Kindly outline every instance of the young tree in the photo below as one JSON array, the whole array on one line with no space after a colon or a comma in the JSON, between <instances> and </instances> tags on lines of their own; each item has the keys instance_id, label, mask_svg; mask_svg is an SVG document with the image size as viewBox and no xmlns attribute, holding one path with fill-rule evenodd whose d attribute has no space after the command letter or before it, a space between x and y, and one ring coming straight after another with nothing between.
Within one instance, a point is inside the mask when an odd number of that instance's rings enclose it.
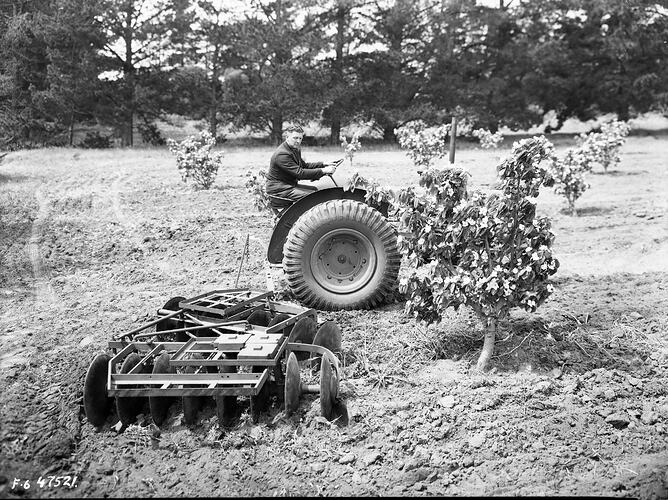
<instances>
[{"instance_id":1,"label":"young tree","mask_svg":"<svg viewBox=\"0 0 668 500\"><path fill-rule=\"evenodd\" d=\"M512 308L519 307L533 313L553 291L548 279L558 269L558 262L552 255L553 236L549 219L535 217L535 199L541 186L552 184L549 172L544 164L553 156L552 145L544 138L533 138L515 144L510 156L499 165L498 171L501 190L490 195L475 192L468 199L464 197L465 174L453 169L441 171L430 170L423 174L421 182L432 195L418 200L411 191L403 194L404 212L402 219L410 235L402 240L403 251L414 271L402 284L408 293L407 311L428 323L440 321L446 308L466 305L473 309L485 328L484 345L477 364L477 370L485 370L492 355L500 321L507 317Z\"/></svg>"},{"instance_id":2,"label":"young tree","mask_svg":"<svg viewBox=\"0 0 668 500\"><path fill-rule=\"evenodd\" d=\"M555 157L550 168L550 172L555 182L554 192L563 196L567 199L570 215L577 216L577 211L575 207L575 203L590 186L585 179L587 172L591 171L594 159L593 152L589 147L581 147L576 149L568 149L564 157L560 158Z\"/></svg>"},{"instance_id":3,"label":"young tree","mask_svg":"<svg viewBox=\"0 0 668 500\"><path fill-rule=\"evenodd\" d=\"M587 134L581 134L576 139L580 148L588 153L591 158L591 162L596 162L602 165L606 174L609 167L620 162L620 150L624 143L630 131L628 123L621 121L614 120L601 125L601 132L591 132Z\"/></svg>"},{"instance_id":4,"label":"young tree","mask_svg":"<svg viewBox=\"0 0 668 500\"><path fill-rule=\"evenodd\" d=\"M447 138L450 131L450 125L448 124L439 126L429 127L421 120L415 120L405 124L401 127L395 130L395 134L399 143L400 147L407 150L407 154L411 159L420 172L430 167L435 159L445 156L448 152L449 148Z\"/></svg>"},{"instance_id":5,"label":"young tree","mask_svg":"<svg viewBox=\"0 0 668 500\"><path fill-rule=\"evenodd\" d=\"M500 321L507 317L511 309L519 307L533 313L549 296L553 290L548 278L558 270L559 263L552 255L553 236L550 219L543 217L536 218L535 200L541 187L554 184L548 167L554 155L553 145L542 136L514 143L511 155L497 167L501 190L488 195L478 192L467 195L467 172L457 168L429 169L421 175L420 184L427 191L420 196L412 187L401 190L398 194L356 174L345 185L346 189L365 188L368 203L390 203L392 211L398 211L400 222L399 245L410 267L410 274L401 280L400 286L408 295L406 311L429 324L440 322L446 308L467 305L477 314L485 330L484 344L476 366L479 371L485 370L492 355Z\"/></svg>"}]
</instances>

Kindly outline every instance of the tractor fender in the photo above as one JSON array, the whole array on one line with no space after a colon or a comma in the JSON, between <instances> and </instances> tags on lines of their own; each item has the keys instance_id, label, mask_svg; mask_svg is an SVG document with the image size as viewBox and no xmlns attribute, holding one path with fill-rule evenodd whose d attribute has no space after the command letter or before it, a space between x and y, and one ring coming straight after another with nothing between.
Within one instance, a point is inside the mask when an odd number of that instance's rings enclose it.
<instances>
[{"instance_id":1,"label":"tractor fender","mask_svg":"<svg viewBox=\"0 0 668 500\"><path fill-rule=\"evenodd\" d=\"M270 264L281 264L283 257L283 249L288 234L293 225L304 213L317 205L328 201L335 200L349 199L365 203L366 190L357 188L353 191L347 191L340 187L334 187L316 191L302 198L285 210L274 228L270 241L267 253L267 258ZM382 214L387 216L387 205L379 207Z\"/></svg>"}]
</instances>

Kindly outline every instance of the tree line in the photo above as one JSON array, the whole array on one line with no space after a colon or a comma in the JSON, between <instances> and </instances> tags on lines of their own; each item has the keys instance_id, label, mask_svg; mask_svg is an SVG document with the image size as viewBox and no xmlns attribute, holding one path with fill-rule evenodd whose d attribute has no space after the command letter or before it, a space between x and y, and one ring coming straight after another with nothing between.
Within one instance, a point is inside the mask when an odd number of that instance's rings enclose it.
<instances>
[{"instance_id":1,"label":"tree line","mask_svg":"<svg viewBox=\"0 0 668 500\"><path fill-rule=\"evenodd\" d=\"M541 124L545 113L554 109L559 127L568 118L590 119L604 113L615 113L622 121L648 110L668 111L668 2L639 0L500 0L496 5L480 5L474 0L224 0L0 0L0 149L72 143L74 127L89 124L111 126L124 146L132 146L134 129L148 142L160 140L156 120L175 115L206 120L214 138L223 124L267 133L274 142L280 141L285 122L317 120L330 130L330 141L338 144L342 128L353 121L369 122L388 140L394 140L394 128L418 118L434 124L445 123L453 116L465 117L476 126L494 131L502 125L516 129Z\"/></svg>"}]
</instances>

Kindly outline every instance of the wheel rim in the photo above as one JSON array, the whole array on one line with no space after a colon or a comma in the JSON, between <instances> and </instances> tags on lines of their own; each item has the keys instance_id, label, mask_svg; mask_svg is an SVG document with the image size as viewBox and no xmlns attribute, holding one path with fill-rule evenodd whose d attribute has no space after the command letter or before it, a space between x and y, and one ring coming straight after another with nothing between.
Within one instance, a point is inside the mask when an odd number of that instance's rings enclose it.
<instances>
[{"instance_id":1,"label":"wheel rim","mask_svg":"<svg viewBox=\"0 0 668 500\"><path fill-rule=\"evenodd\" d=\"M334 293L349 294L361 289L372 279L376 266L377 258L371 241L361 232L351 229L337 229L328 232L315 243L311 257L311 268L314 279L322 288Z\"/></svg>"}]
</instances>

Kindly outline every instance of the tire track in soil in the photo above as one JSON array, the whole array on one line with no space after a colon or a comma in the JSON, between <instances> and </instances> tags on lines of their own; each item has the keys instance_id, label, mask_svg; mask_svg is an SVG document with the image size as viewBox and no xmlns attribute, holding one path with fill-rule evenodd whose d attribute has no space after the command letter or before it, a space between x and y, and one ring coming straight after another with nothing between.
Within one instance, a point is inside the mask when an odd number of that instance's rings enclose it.
<instances>
[{"instance_id":1,"label":"tire track in soil","mask_svg":"<svg viewBox=\"0 0 668 500\"><path fill-rule=\"evenodd\" d=\"M106 195L111 201L112 210L121 225L130 229L134 229L137 225L135 221L124 212L122 206L120 196L120 182L123 177L121 173L118 173L112 183L110 191Z\"/></svg>"},{"instance_id":2,"label":"tire track in soil","mask_svg":"<svg viewBox=\"0 0 668 500\"><path fill-rule=\"evenodd\" d=\"M50 202L39 187L34 194L38 205L37 215L32 224L30 237L27 244L27 253L31 262L33 270L35 293L34 297L37 304L44 304L53 305L57 303L58 299L50 282L51 278L51 273L43 258L41 248L43 239L44 225L49 215L50 207Z\"/></svg>"},{"instance_id":3,"label":"tire track in soil","mask_svg":"<svg viewBox=\"0 0 668 500\"><path fill-rule=\"evenodd\" d=\"M23 332L35 332L35 327L27 328L14 338L15 343L22 343L22 347L15 351L6 353L0 364L9 378L5 380L4 392L7 402L0 410L0 419L3 423L0 433L0 469L7 472L14 470L16 477L56 470L69 461L71 453L79 439L80 430L78 393L67 380L63 367L75 365L71 358L76 358L76 354L67 352L63 347L51 344L54 339L48 335L26 337ZM37 187L34 196L37 203L37 212L30 228L29 236L24 244L25 252L31 264L33 277L34 316L33 320L50 322L51 316L58 316L64 309L64 305L51 284L52 272L44 257L43 248L45 234L49 230L48 222L53 210L53 199L46 195L43 187ZM69 183L64 185L66 191L73 186ZM40 327L47 326L41 322Z\"/></svg>"}]
</instances>

